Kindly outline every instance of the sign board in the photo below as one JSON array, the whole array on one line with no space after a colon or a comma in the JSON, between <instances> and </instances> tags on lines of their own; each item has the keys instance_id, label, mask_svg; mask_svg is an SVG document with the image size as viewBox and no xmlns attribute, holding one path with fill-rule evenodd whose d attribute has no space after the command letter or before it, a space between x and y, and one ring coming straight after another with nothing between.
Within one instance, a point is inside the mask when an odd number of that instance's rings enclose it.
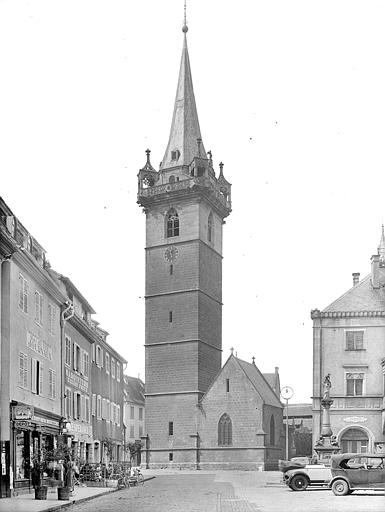
<instances>
[{"instance_id":1,"label":"sign board","mask_svg":"<svg viewBox=\"0 0 385 512\"><path fill-rule=\"evenodd\" d=\"M31 427L32 425L33 424L29 421L25 420L15 420L14 423L14 427L17 428L22 428Z\"/></svg>"},{"instance_id":2,"label":"sign board","mask_svg":"<svg viewBox=\"0 0 385 512\"><path fill-rule=\"evenodd\" d=\"M21 406L13 406L12 409L12 416L13 420L31 420L34 414L34 407L32 406L24 406L19 405Z\"/></svg>"},{"instance_id":3,"label":"sign board","mask_svg":"<svg viewBox=\"0 0 385 512\"><path fill-rule=\"evenodd\" d=\"M352 416L348 417L342 418L344 419L342 420L348 423L359 423L366 422L367 420L367 418L362 416Z\"/></svg>"}]
</instances>

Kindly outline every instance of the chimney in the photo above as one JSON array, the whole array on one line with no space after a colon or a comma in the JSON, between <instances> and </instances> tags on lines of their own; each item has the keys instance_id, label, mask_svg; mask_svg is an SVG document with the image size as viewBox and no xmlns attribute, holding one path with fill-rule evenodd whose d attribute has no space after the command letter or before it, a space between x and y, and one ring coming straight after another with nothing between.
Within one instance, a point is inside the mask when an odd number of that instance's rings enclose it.
<instances>
[{"instance_id":1,"label":"chimney","mask_svg":"<svg viewBox=\"0 0 385 512\"><path fill-rule=\"evenodd\" d=\"M376 289L380 288L379 279L379 255L377 254L378 255L373 255L371 258L371 279L372 287Z\"/></svg>"},{"instance_id":2,"label":"chimney","mask_svg":"<svg viewBox=\"0 0 385 512\"><path fill-rule=\"evenodd\" d=\"M353 286L355 286L359 283L360 273L356 272L354 273L352 273L353 279Z\"/></svg>"}]
</instances>

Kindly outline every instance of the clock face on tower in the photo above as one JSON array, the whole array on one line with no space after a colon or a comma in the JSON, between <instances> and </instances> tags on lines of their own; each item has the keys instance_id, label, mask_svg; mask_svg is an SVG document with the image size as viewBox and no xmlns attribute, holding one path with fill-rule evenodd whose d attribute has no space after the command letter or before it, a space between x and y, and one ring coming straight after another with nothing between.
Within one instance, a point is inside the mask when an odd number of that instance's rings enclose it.
<instances>
[{"instance_id":1,"label":"clock face on tower","mask_svg":"<svg viewBox=\"0 0 385 512\"><path fill-rule=\"evenodd\" d=\"M174 246L170 246L172 247L169 247L165 250L164 257L166 261L171 262L175 261L178 256L178 249Z\"/></svg>"}]
</instances>

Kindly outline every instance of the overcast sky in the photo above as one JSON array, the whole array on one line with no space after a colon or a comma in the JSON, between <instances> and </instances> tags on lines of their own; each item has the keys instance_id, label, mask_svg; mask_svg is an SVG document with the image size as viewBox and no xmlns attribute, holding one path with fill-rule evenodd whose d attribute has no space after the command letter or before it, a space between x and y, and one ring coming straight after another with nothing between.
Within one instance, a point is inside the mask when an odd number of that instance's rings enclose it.
<instances>
[{"instance_id":1,"label":"overcast sky","mask_svg":"<svg viewBox=\"0 0 385 512\"><path fill-rule=\"evenodd\" d=\"M377 250L384 214L385 76L384 72L385 2L379 1L193 0L188 1L188 41L197 107L205 149L212 150L215 168L223 160L225 176L233 185L233 210L224 227L223 306L223 363L234 346L240 358L250 361L254 354L258 367L265 373L280 367L281 384L294 387L293 401L310 401L312 390L312 308L323 308L352 286L351 272L370 273L370 256ZM127 374L144 377L144 267L145 217L136 203L137 172L145 163L145 148L150 147L153 166L157 168L167 144L182 48L183 0L0 0L0 195L35 238L42 244L54 269L70 277L98 313L95 317L110 334L109 341L128 361Z\"/></svg>"}]
</instances>

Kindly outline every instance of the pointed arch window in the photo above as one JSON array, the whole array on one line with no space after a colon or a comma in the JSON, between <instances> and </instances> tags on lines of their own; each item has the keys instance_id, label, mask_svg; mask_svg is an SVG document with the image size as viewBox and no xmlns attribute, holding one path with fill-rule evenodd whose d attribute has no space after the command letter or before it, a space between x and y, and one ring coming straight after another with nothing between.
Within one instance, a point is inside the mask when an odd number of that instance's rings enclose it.
<instances>
[{"instance_id":1,"label":"pointed arch window","mask_svg":"<svg viewBox=\"0 0 385 512\"><path fill-rule=\"evenodd\" d=\"M218 423L218 446L232 446L232 424L231 419L228 414L224 413L221 417Z\"/></svg>"},{"instance_id":2,"label":"pointed arch window","mask_svg":"<svg viewBox=\"0 0 385 512\"><path fill-rule=\"evenodd\" d=\"M270 445L273 446L275 445L275 420L273 414L270 419Z\"/></svg>"},{"instance_id":3,"label":"pointed arch window","mask_svg":"<svg viewBox=\"0 0 385 512\"><path fill-rule=\"evenodd\" d=\"M167 215L167 235L168 239L170 237L179 236L179 219L178 214L175 209L170 209Z\"/></svg>"},{"instance_id":4,"label":"pointed arch window","mask_svg":"<svg viewBox=\"0 0 385 512\"><path fill-rule=\"evenodd\" d=\"M214 237L212 236L214 235L213 230L213 215L211 211L208 218L208 240L209 242L213 242Z\"/></svg>"}]
</instances>

